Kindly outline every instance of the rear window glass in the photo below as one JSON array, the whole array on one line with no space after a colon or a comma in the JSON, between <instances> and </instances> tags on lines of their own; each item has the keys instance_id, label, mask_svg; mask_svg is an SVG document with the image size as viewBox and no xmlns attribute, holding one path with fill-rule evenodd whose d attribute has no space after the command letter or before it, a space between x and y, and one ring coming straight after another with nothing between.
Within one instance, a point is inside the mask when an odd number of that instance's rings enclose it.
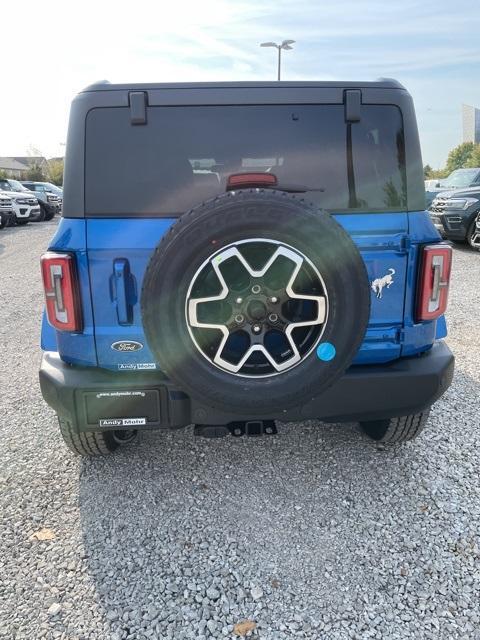
<instances>
[{"instance_id":1,"label":"rear window glass","mask_svg":"<svg viewBox=\"0 0 480 640\"><path fill-rule=\"evenodd\" d=\"M367 210L376 211L401 210L406 208L404 141L401 113L396 106L363 106L361 121L349 124L345 122L343 105L244 105L240 106L149 107L147 125L131 126L129 108L97 108L88 113L86 128L86 215L177 215L205 200L225 192L227 177L233 173L253 171L276 174L279 185L306 186L308 198L327 210Z\"/></svg>"}]
</instances>

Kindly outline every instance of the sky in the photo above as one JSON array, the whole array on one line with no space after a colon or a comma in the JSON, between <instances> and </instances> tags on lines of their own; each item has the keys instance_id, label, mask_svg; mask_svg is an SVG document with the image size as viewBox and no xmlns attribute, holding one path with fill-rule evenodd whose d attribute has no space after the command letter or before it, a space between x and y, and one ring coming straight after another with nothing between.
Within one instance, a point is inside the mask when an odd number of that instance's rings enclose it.
<instances>
[{"instance_id":1,"label":"sky","mask_svg":"<svg viewBox=\"0 0 480 640\"><path fill-rule=\"evenodd\" d=\"M0 85L0 156L19 156L40 153L49 157L63 155L70 102L78 91L97 80L107 79L111 82L225 81L276 80L276 50L258 47L261 41L296 40L293 50L284 53L282 80L372 80L382 77L396 78L411 92L415 102L424 162L436 168L444 165L449 150L462 141L461 110L462 102L480 107L480 42L480 7L477 0L239 0L155 1L63 0L23 0L16 16L13 4L2 17L2 81Z\"/></svg>"}]
</instances>

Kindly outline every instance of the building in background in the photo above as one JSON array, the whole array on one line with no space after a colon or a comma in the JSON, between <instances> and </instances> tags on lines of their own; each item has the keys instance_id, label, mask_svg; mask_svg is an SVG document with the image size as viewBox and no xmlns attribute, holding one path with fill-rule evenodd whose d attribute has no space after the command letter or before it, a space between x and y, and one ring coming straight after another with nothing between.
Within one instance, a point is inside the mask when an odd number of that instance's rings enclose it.
<instances>
[{"instance_id":1,"label":"building in background","mask_svg":"<svg viewBox=\"0 0 480 640\"><path fill-rule=\"evenodd\" d=\"M472 106L463 104L462 109L463 138L463 142L472 142L476 144L480 143L480 109L476 108Z\"/></svg>"},{"instance_id":2,"label":"building in background","mask_svg":"<svg viewBox=\"0 0 480 640\"><path fill-rule=\"evenodd\" d=\"M28 156L26 157L0 157L0 171L8 177L19 179L26 179L31 171L36 169L41 172L45 173L48 169L48 161L43 156Z\"/></svg>"},{"instance_id":3,"label":"building in background","mask_svg":"<svg viewBox=\"0 0 480 640\"><path fill-rule=\"evenodd\" d=\"M0 172L4 175L11 178L21 179L24 178L29 168L26 164L18 161L14 158L10 157L0 157Z\"/></svg>"}]
</instances>

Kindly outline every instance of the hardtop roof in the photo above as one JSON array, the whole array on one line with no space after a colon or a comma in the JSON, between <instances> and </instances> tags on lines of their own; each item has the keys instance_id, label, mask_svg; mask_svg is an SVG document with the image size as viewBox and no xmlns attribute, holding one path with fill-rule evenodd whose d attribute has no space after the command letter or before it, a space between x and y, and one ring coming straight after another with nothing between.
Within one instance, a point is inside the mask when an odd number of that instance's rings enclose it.
<instances>
[{"instance_id":1,"label":"hardtop roof","mask_svg":"<svg viewBox=\"0 0 480 640\"><path fill-rule=\"evenodd\" d=\"M374 81L268 81L216 82L192 82L170 83L124 83L114 84L104 80L92 84L83 89L80 93L98 91L112 91L168 89L200 89L210 88L214 89L257 88L327 88L361 89L361 88L394 89L406 90L404 86L395 79L387 78L381 78Z\"/></svg>"}]
</instances>

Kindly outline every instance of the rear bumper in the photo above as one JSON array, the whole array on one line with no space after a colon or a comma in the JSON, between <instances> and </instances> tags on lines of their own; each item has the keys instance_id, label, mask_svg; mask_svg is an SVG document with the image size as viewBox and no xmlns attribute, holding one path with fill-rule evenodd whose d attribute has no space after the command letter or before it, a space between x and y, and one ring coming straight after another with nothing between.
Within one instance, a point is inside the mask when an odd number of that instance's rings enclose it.
<instances>
[{"instance_id":1,"label":"rear bumper","mask_svg":"<svg viewBox=\"0 0 480 640\"><path fill-rule=\"evenodd\" d=\"M70 420L78 430L88 431L112 428L132 427L148 429L181 427L192 423L211 424L224 424L234 421L255 419L259 417L248 413L247 397L244 415L219 411L190 398L159 372L151 371L128 373L85 367L74 367L63 362L57 353L45 352L41 363L40 384L44 399L59 415ZM451 384L454 368L454 357L444 342L437 342L426 354L400 359L388 364L353 366L330 388L307 404L261 417L286 421L299 421L307 419L320 419L327 422L373 420L419 412L435 402Z\"/></svg>"}]
</instances>

